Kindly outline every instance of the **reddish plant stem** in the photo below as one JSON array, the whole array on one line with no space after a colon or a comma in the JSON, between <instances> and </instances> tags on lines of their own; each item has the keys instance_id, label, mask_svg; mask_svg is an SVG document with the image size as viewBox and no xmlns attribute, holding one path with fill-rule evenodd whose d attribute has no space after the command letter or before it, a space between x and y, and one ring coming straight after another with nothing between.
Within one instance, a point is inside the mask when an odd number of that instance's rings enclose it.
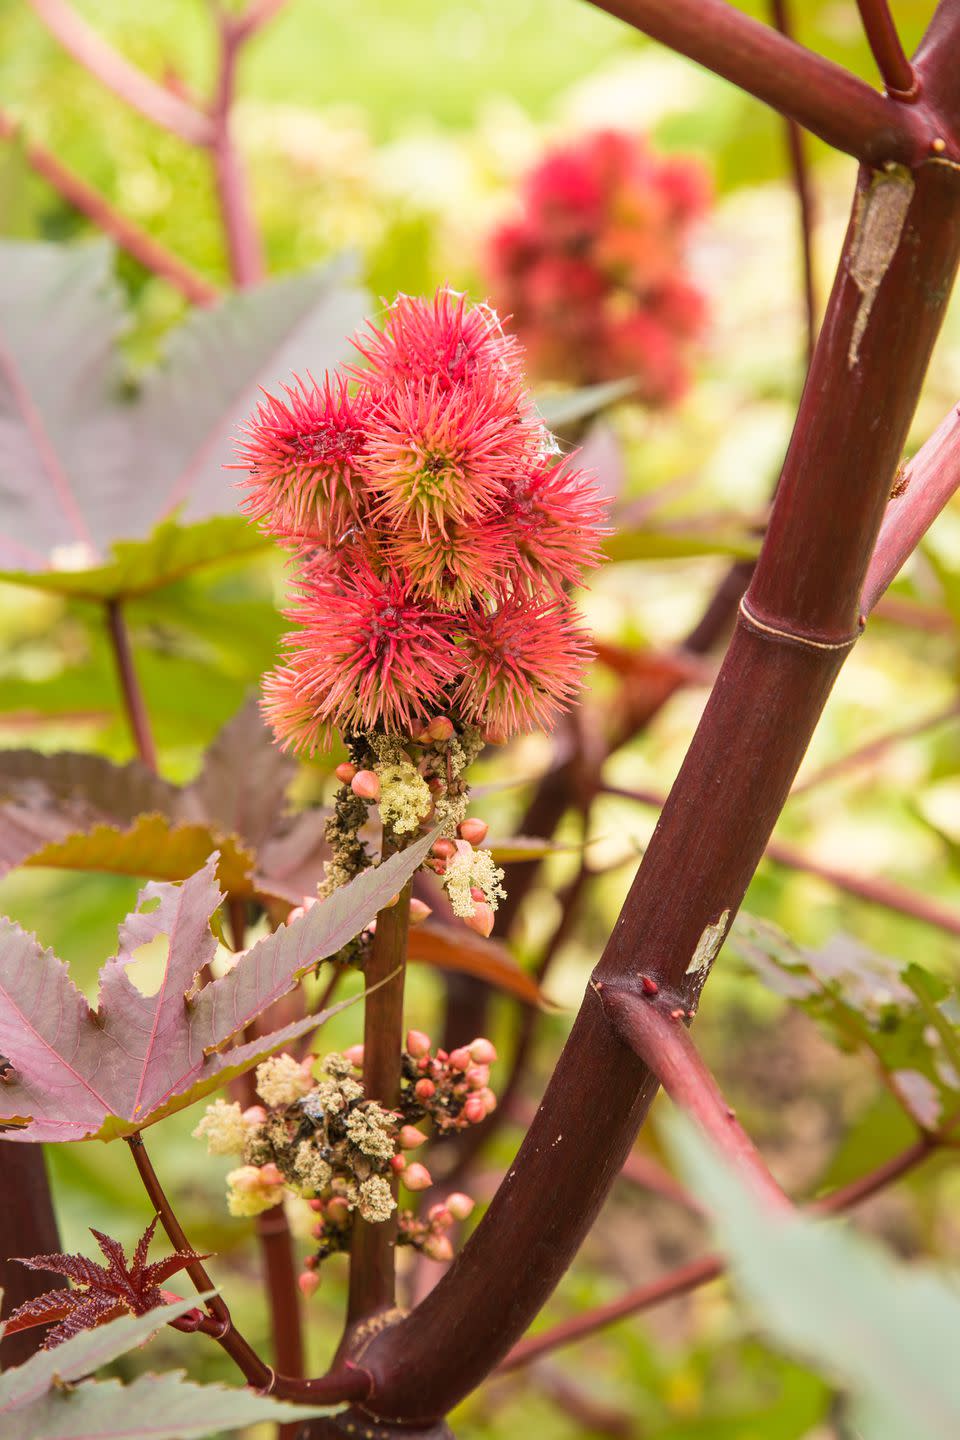
<instances>
[{"instance_id":1,"label":"reddish plant stem","mask_svg":"<svg viewBox=\"0 0 960 1440\"><path fill-rule=\"evenodd\" d=\"M620 1297L520 1342L497 1369L500 1374L525 1366L545 1354L587 1338L612 1324L696 1289L724 1274L725 1266L721 1256L709 1255L682 1265L654 1281L630 1290ZM914 1169L939 1147L934 1137L924 1135L906 1149L858 1179L813 1202L809 1207L812 1212L824 1215L837 1214L862 1203Z\"/></svg>"},{"instance_id":2,"label":"reddish plant stem","mask_svg":"<svg viewBox=\"0 0 960 1440\"><path fill-rule=\"evenodd\" d=\"M954 277L960 246L960 170L951 164L922 164L911 177L884 176L886 190L878 198L871 173L863 173L838 273L777 492L766 537L725 661L685 761L594 978L606 985L640 970L682 994L693 1009L709 964L688 979L687 968L709 933L718 949L772 831L836 675L857 633L860 592L890 486ZM413 1314L379 1333L363 1354L375 1384L369 1403L373 1412L416 1421L442 1415L488 1373L548 1297L586 1234L657 1090L651 1071L613 1037L595 994L590 990L524 1144L488 1212L443 1279ZM864 224L901 202L900 223L866 294L858 281ZM668 13L698 20L698 33L710 35L709 6L675 3ZM522 1263L525 1284L518 1294L512 1278Z\"/></svg>"},{"instance_id":3,"label":"reddish plant stem","mask_svg":"<svg viewBox=\"0 0 960 1440\"><path fill-rule=\"evenodd\" d=\"M43 178L76 210L88 219L144 267L170 283L191 303L202 306L213 304L218 297L218 290L178 257L167 250L139 227L112 207L103 195L62 164L53 154L40 145L24 138L21 143L22 153L32 169ZM14 140L21 136L21 125L11 116L0 109L0 139Z\"/></svg>"},{"instance_id":4,"label":"reddish plant stem","mask_svg":"<svg viewBox=\"0 0 960 1440\"><path fill-rule=\"evenodd\" d=\"M66 1278L53 1276L48 1272L31 1270L17 1262L18 1258L58 1252L61 1248L46 1169L44 1149L42 1145L0 1140L0 1210L3 1220L0 1242L0 1283L4 1313L8 1314L25 1301L54 1288L67 1287ZM0 1343L0 1369L21 1364L40 1348L45 1332L42 1328L33 1328L12 1334Z\"/></svg>"},{"instance_id":5,"label":"reddish plant stem","mask_svg":"<svg viewBox=\"0 0 960 1440\"><path fill-rule=\"evenodd\" d=\"M127 717L139 759L152 771L157 772L157 755L144 699L137 677L129 635L122 609L122 602L116 599L107 600L105 605L108 629Z\"/></svg>"},{"instance_id":6,"label":"reddish plant stem","mask_svg":"<svg viewBox=\"0 0 960 1440\"><path fill-rule=\"evenodd\" d=\"M898 476L884 516L877 542L866 576L861 601L862 614L868 615L872 610L932 524L960 488L960 407L955 406Z\"/></svg>"},{"instance_id":7,"label":"reddish plant stem","mask_svg":"<svg viewBox=\"0 0 960 1440\"><path fill-rule=\"evenodd\" d=\"M691 1115L709 1139L718 1147L759 1197L774 1208L793 1208L721 1092L711 1072L696 1049L683 1022L690 1014L679 1007L678 998L665 991L652 996L635 987L635 979L628 985L597 984L603 1009L620 1039L648 1066L675 1103Z\"/></svg>"},{"instance_id":8,"label":"reddish plant stem","mask_svg":"<svg viewBox=\"0 0 960 1440\"><path fill-rule=\"evenodd\" d=\"M275 1369L291 1377L301 1377L305 1371L301 1317L301 1298L297 1282L293 1241L284 1206L277 1206L256 1216L254 1222L269 1304ZM246 908L243 900L228 895L227 906L234 952L242 952L246 937ZM231 1084L232 1095L245 1107L258 1103L254 1072L249 1071ZM245 1028L244 1040L251 1041L275 1028L273 1021L277 1009L285 1004L281 1002ZM296 1428L279 1426L279 1440L293 1440Z\"/></svg>"},{"instance_id":9,"label":"reddish plant stem","mask_svg":"<svg viewBox=\"0 0 960 1440\"><path fill-rule=\"evenodd\" d=\"M117 52L63 0L28 0L41 22L67 52L106 87L145 117L189 143L204 146L213 142L213 126L209 117L164 86L155 82Z\"/></svg>"},{"instance_id":10,"label":"reddish plant stem","mask_svg":"<svg viewBox=\"0 0 960 1440\"><path fill-rule=\"evenodd\" d=\"M794 799L836 779L842 778L882 757L892 748L908 740L916 738L953 720L960 717L960 701L954 703L930 715L881 735L837 760L823 766L802 782L794 785L789 798Z\"/></svg>"},{"instance_id":11,"label":"reddish plant stem","mask_svg":"<svg viewBox=\"0 0 960 1440\"><path fill-rule=\"evenodd\" d=\"M274 1372L257 1354L233 1324L228 1307L219 1295L213 1295L206 1303L209 1314L220 1325L220 1331L214 1338L230 1356L250 1385L257 1389L270 1390L275 1377ZM187 1251L192 1247L160 1183L146 1150L141 1134L137 1132L126 1139L145 1190L172 1245L179 1251ZM194 1261L185 1267L187 1274L198 1291L205 1292L215 1288L202 1262Z\"/></svg>"},{"instance_id":12,"label":"reddish plant stem","mask_svg":"<svg viewBox=\"0 0 960 1440\"><path fill-rule=\"evenodd\" d=\"M244 42L249 39L276 17L287 4L289 0L253 0L245 12L234 21L234 33L239 41Z\"/></svg>"},{"instance_id":13,"label":"reddish plant stem","mask_svg":"<svg viewBox=\"0 0 960 1440\"><path fill-rule=\"evenodd\" d=\"M785 117L785 134L793 186L796 194L800 227L801 259L806 326L807 364L811 362L816 340L818 310L814 266L813 239L815 224L815 205L803 131L794 119ZM779 32L789 39L793 39L788 0L771 0L771 10L774 22Z\"/></svg>"},{"instance_id":14,"label":"reddish plant stem","mask_svg":"<svg viewBox=\"0 0 960 1440\"><path fill-rule=\"evenodd\" d=\"M367 986L387 980L365 999L363 1080L366 1098L378 1100L387 1110L397 1107L400 1092L405 966L412 884L408 881L396 904L379 912L373 943L364 969ZM395 1212L389 1221L370 1224L355 1216L350 1258L350 1274L347 1322L350 1327L395 1304L395 1250L397 1225ZM384 837L383 858L387 858L393 848Z\"/></svg>"},{"instance_id":15,"label":"reddish plant stem","mask_svg":"<svg viewBox=\"0 0 960 1440\"><path fill-rule=\"evenodd\" d=\"M917 163L927 152L932 134L927 116L917 107L907 108L881 96L849 72L733 8L723 0L593 0L596 5L731 82L793 120L829 144L868 163Z\"/></svg>"},{"instance_id":16,"label":"reddish plant stem","mask_svg":"<svg viewBox=\"0 0 960 1440\"><path fill-rule=\"evenodd\" d=\"M217 88L211 112L213 127L212 152L216 185L223 222L232 279L237 286L243 288L256 284L263 278L264 266L261 242L252 214L248 188L241 160L236 148L232 127L232 112L236 91L236 69L243 42L252 31L223 12L219 14L220 36L220 58Z\"/></svg>"},{"instance_id":17,"label":"reddish plant stem","mask_svg":"<svg viewBox=\"0 0 960 1440\"><path fill-rule=\"evenodd\" d=\"M772 863L806 874L812 875L845 892L955 935L960 935L960 912L944 904L890 880L859 875L823 864L786 842L770 839L762 857ZM662 809L667 798L653 791L633 790L604 785L604 792L656 808Z\"/></svg>"},{"instance_id":18,"label":"reddish plant stem","mask_svg":"<svg viewBox=\"0 0 960 1440\"><path fill-rule=\"evenodd\" d=\"M913 69L904 51L892 16L886 0L857 0L863 27L887 93L896 99L911 102L918 98L919 89Z\"/></svg>"}]
</instances>

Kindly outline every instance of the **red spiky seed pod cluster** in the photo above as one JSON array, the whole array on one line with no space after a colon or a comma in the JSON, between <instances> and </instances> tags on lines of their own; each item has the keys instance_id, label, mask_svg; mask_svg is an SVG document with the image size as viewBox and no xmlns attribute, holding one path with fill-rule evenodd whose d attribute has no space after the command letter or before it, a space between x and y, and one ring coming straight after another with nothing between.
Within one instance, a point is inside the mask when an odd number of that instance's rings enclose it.
<instances>
[{"instance_id":1,"label":"red spiky seed pod cluster","mask_svg":"<svg viewBox=\"0 0 960 1440\"><path fill-rule=\"evenodd\" d=\"M363 362L319 383L298 381L281 396L267 396L245 428L240 448L246 511L295 554L300 568L284 663L264 680L265 708L283 744L308 752L328 742L333 727L345 734L378 730L415 739L439 713L502 736L550 725L577 692L591 649L564 591L598 562L605 506L592 481L560 458L524 387L518 342L506 336L494 311L443 289L432 300L398 297L379 327L369 326L354 341Z\"/></svg>"},{"instance_id":2,"label":"red spiky seed pod cluster","mask_svg":"<svg viewBox=\"0 0 960 1440\"><path fill-rule=\"evenodd\" d=\"M685 250L691 225L706 209L710 191L702 168L689 158L659 157L637 136L602 130L549 150L526 178L520 199L520 213L495 229L489 244L488 265L496 300L528 352L533 370L546 377L584 385L627 376L636 377L638 398L651 405L673 404L687 388L689 343L701 331L705 316L704 298L686 273Z\"/></svg>"}]
</instances>

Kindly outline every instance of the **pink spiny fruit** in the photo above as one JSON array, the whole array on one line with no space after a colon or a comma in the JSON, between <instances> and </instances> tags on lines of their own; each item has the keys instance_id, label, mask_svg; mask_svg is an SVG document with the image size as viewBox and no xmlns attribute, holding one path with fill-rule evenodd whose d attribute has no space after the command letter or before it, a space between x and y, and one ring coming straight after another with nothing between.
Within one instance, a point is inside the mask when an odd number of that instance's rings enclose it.
<instances>
[{"instance_id":1,"label":"pink spiny fruit","mask_svg":"<svg viewBox=\"0 0 960 1440\"><path fill-rule=\"evenodd\" d=\"M408 575L414 592L448 608L458 608L506 581L514 560L514 537L506 523L487 518L466 522L448 519L443 530L432 534L429 543L425 544L419 525L400 526L389 538L387 549L391 561Z\"/></svg>"},{"instance_id":2,"label":"pink spiny fruit","mask_svg":"<svg viewBox=\"0 0 960 1440\"><path fill-rule=\"evenodd\" d=\"M361 521L364 509L362 469L369 401L363 393L351 398L344 377L318 385L310 376L309 386L297 377L295 386L284 386L285 400L266 393L253 418L243 426L244 436L239 445L240 468L247 470L250 478L243 483L248 493L241 507L254 519L266 523L273 532L332 546Z\"/></svg>"},{"instance_id":3,"label":"pink spiny fruit","mask_svg":"<svg viewBox=\"0 0 960 1440\"><path fill-rule=\"evenodd\" d=\"M543 425L523 410L524 396L519 384L506 385L487 373L468 386L444 387L435 376L384 392L371 416L365 472L376 502L374 513L377 521L392 527L413 526L426 541L445 533L450 522L474 522L490 512L505 491L511 474L536 459L544 439Z\"/></svg>"},{"instance_id":4,"label":"pink spiny fruit","mask_svg":"<svg viewBox=\"0 0 960 1440\"><path fill-rule=\"evenodd\" d=\"M547 460L513 480L499 512L509 525L515 544L513 571L520 583L534 593L546 585L561 595L564 585L578 583L585 568L593 568L600 563L600 540L607 531L604 527L608 506L592 479L563 461Z\"/></svg>"},{"instance_id":5,"label":"pink spiny fruit","mask_svg":"<svg viewBox=\"0 0 960 1440\"><path fill-rule=\"evenodd\" d=\"M578 624L570 607L558 599L544 602L515 595L503 598L493 613L477 609L468 614L460 645L465 670L454 700L466 718L495 727L509 735L537 728L548 730L579 688L591 650L588 633Z\"/></svg>"},{"instance_id":6,"label":"pink spiny fruit","mask_svg":"<svg viewBox=\"0 0 960 1440\"><path fill-rule=\"evenodd\" d=\"M382 577L361 563L335 594L324 587L305 587L299 605L287 613L301 627L284 641L291 653L285 670L297 673L296 702L286 714L281 701L286 692L270 697L268 715L281 738L302 745L303 710L312 711L311 727L332 723L342 730L370 729L380 723L393 732L410 733L416 721L435 709L438 697L459 671L459 655L450 638L450 619L434 608L416 601L403 577L389 570Z\"/></svg>"},{"instance_id":7,"label":"pink spiny fruit","mask_svg":"<svg viewBox=\"0 0 960 1440\"><path fill-rule=\"evenodd\" d=\"M464 295L442 287L432 300L400 295L388 312L380 331L371 324L352 342L369 365L354 372L361 383L383 388L418 381L425 376L436 376L444 384L452 387L493 371L514 382L522 379L519 345L510 337L504 335L497 313L488 307L468 304Z\"/></svg>"}]
</instances>

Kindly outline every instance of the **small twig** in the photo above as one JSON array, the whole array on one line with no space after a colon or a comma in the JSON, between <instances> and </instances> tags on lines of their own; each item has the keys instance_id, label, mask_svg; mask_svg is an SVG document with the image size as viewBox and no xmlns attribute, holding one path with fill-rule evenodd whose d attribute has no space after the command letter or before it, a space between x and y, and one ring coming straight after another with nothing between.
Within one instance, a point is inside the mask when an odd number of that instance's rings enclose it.
<instances>
[{"instance_id":1,"label":"small twig","mask_svg":"<svg viewBox=\"0 0 960 1440\"><path fill-rule=\"evenodd\" d=\"M912 459L897 475L866 576L861 597L861 607L864 617L869 614L908 558L913 554L928 529L960 488L960 406L954 406L949 413Z\"/></svg>"},{"instance_id":2,"label":"small twig","mask_svg":"<svg viewBox=\"0 0 960 1440\"><path fill-rule=\"evenodd\" d=\"M897 29L886 0L856 0L866 36L888 95L900 101L913 102L919 97L920 89L917 77L902 46Z\"/></svg>"},{"instance_id":3,"label":"small twig","mask_svg":"<svg viewBox=\"0 0 960 1440\"><path fill-rule=\"evenodd\" d=\"M815 205L808 162L806 142L802 129L794 119L787 117L785 121L785 132L793 186L796 194L800 224L801 257L806 324L807 362L811 361L816 341L818 309L814 268L814 253ZM770 0L774 23L781 34L792 39L788 0Z\"/></svg>"},{"instance_id":4,"label":"small twig","mask_svg":"<svg viewBox=\"0 0 960 1440\"><path fill-rule=\"evenodd\" d=\"M35 14L64 49L105 86L145 117L191 144L205 146L214 143L214 127L210 117L149 77L125 59L63 0L28 0Z\"/></svg>"},{"instance_id":5,"label":"small twig","mask_svg":"<svg viewBox=\"0 0 960 1440\"><path fill-rule=\"evenodd\" d=\"M651 994L608 984L596 990L603 1010L620 1039L652 1070L674 1102L688 1112L762 1200L776 1209L793 1208L721 1092L713 1075L696 1048L684 1024L685 1013L676 1002L658 992Z\"/></svg>"},{"instance_id":6,"label":"small twig","mask_svg":"<svg viewBox=\"0 0 960 1440\"><path fill-rule=\"evenodd\" d=\"M10 140L20 139L22 154L32 169L43 178L77 211L81 213L144 267L170 283L191 303L206 307L216 301L219 293L216 288L178 257L163 247L146 232L111 206L104 196L61 163L56 156L42 146L23 137L21 125L8 113L0 110L0 138Z\"/></svg>"},{"instance_id":7,"label":"small twig","mask_svg":"<svg viewBox=\"0 0 960 1440\"><path fill-rule=\"evenodd\" d=\"M221 1327L214 1338L231 1357L251 1386L263 1390L271 1390L275 1377L273 1370L265 1364L234 1326L228 1307L219 1295L213 1295L206 1303L210 1315ZM127 1142L146 1192L158 1215L169 1240L177 1251L188 1251L192 1248L160 1183L146 1150L141 1133L127 1137ZM194 1261L185 1266L186 1272L198 1291L205 1292L215 1288L202 1262Z\"/></svg>"},{"instance_id":8,"label":"small twig","mask_svg":"<svg viewBox=\"0 0 960 1440\"><path fill-rule=\"evenodd\" d=\"M220 59L216 93L211 111L213 128L212 151L216 186L225 233L232 280L241 288L256 284L263 278L264 266L261 241L253 219L246 180L234 140L232 128L232 110L235 98L237 61L244 41L254 32L221 11L219 19Z\"/></svg>"},{"instance_id":9,"label":"small twig","mask_svg":"<svg viewBox=\"0 0 960 1440\"><path fill-rule=\"evenodd\" d=\"M497 1374L519 1368L561 1347L584 1339L618 1321L694 1290L723 1274L725 1266L721 1256L709 1255L682 1265L654 1281L626 1292L623 1296L518 1343L498 1368ZM811 1203L808 1210L819 1215L833 1215L854 1207L886 1188L915 1168L938 1149L940 1142L936 1137L923 1135L899 1154L854 1181Z\"/></svg>"},{"instance_id":10,"label":"small twig","mask_svg":"<svg viewBox=\"0 0 960 1440\"><path fill-rule=\"evenodd\" d=\"M234 34L241 41L246 41L262 29L282 11L290 0L252 0L245 13L238 17L233 23Z\"/></svg>"},{"instance_id":11,"label":"small twig","mask_svg":"<svg viewBox=\"0 0 960 1440\"><path fill-rule=\"evenodd\" d=\"M106 611L109 633L121 687L126 712L139 758L151 771L157 772L157 755L144 699L136 673L131 644L120 601L113 599L106 602Z\"/></svg>"},{"instance_id":12,"label":"small twig","mask_svg":"<svg viewBox=\"0 0 960 1440\"><path fill-rule=\"evenodd\" d=\"M889 749L905 741L919 737L940 726L960 717L960 701L952 704L914 722L883 734L835 761L826 764L802 782L794 785L790 793L791 800L799 796L872 763L887 753Z\"/></svg>"}]
</instances>

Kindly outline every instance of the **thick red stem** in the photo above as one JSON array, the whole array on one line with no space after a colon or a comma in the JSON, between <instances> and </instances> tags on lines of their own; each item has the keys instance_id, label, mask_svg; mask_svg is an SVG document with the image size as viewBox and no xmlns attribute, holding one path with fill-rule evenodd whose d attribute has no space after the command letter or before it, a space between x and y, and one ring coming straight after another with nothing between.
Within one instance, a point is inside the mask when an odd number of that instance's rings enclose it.
<instances>
[{"instance_id":1,"label":"thick red stem","mask_svg":"<svg viewBox=\"0 0 960 1440\"><path fill-rule=\"evenodd\" d=\"M0 1238L0 1288L2 1292L3 1312L6 1316L25 1301L51 1289L68 1285L66 1279L52 1276L49 1272L31 1270L17 1262L18 1258L58 1252L61 1248L46 1170L43 1146L0 1140L0 1213L3 1223ZM0 1343L0 1367L5 1368L24 1363L40 1346L46 1333L43 1328L31 1328L12 1335Z\"/></svg>"},{"instance_id":2,"label":"thick red stem","mask_svg":"<svg viewBox=\"0 0 960 1440\"><path fill-rule=\"evenodd\" d=\"M897 162L915 165L928 152L933 133L929 118L919 106L907 107L885 98L850 73L732 7L723 0L593 0L597 6L725 78L838 149L869 163Z\"/></svg>"},{"instance_id":3,"label":"thick red stem","mask_svg":"<svg viewBox=\"0 0 960 1440\"><path fill-rule=\"evenodd\" d=\"M681 993L691 1009L768 839L840 666L856 636L862 583L960 253L960 170L934 160L910 175L862 173L846 243L773 508L768 534L728 652L704 715L594 979L606 984L640 971ZM636 1135L657 1086L648 1068L617 1041L591 989L520 1153L481 1224L437 1287L410 1316L380 1333L363 1354L375 1384L369 1403L375 1413L418 1420L442 1415L488 1373L548 1297L591 1224ZM699 33L710 34L702 7L674 3L670 15L699 14ZM522 1265L523 1290L512 1283Z\"/></svg>"}]
</instances>

